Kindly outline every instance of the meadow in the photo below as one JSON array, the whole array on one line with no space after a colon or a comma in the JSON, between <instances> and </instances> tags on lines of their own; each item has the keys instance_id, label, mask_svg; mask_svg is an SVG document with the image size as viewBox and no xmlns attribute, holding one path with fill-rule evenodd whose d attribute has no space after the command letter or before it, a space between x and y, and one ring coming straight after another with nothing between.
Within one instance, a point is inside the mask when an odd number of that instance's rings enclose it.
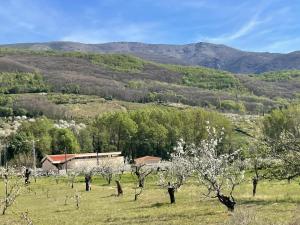
<instances>
[{"instance_id":1,"label":"meadow","mask_svg":"<svg viewBox=\"0 0 300 225\"><path fill-rule=\"evenodd\" d=\"M36 183L32 180L30 185L23 188L21 194L13 205L7 210L6 215L0 215L0 225L29 224L28 220L37 225L45 225L118 224L211 224L227 224L280 225L284 224L295 225L300 224L300 190L299 181L293 181L289 183L285 181L263 181L259 184L256 198L252 196L252 188L250 179L241 185L237 187L235 194L237 204L235 212L231 213L215 199L203 197L204 189L200 187L194 179L190 180L176 192L176 204L170 204L167 190L157 186L157 176L148 177L145 188L138 200L134 202L134 179L131 174L124 174L121 180L124 192L123 196L117 197L115 182L108 186L102 178L94 176L90 193L85 191L85 185L83 177L78 177L72 190L67 178L59 178L56 184L57 179L53 177L46 177L38 178ZM0 179L0 198L4 195L3 181ZM80 198L79 209L76 205L76 195Z\"/></svg>"}]
</instances>

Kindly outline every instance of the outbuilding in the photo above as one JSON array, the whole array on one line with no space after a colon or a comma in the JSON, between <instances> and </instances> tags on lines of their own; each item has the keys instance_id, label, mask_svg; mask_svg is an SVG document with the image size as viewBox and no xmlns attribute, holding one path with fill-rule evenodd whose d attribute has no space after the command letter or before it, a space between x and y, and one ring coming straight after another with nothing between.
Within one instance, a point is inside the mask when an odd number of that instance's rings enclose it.
<instances>
[{"instance_id":1,"label":"outbuilding","mask_svg":"<svg viewBox=\"0 0 300 225\"><path fill-rule=\"evenodd\" d=\"M93 153L71 154L48 155L43 158L41 162L43 171L47 172L54 171L64 170L68 169L73 170L81 170L94 168L101 164L106 163L113 167L117 167L124 164L124 158L121 154L121 152L108 152L106 153Z\"/></svg>"}]
</instances>

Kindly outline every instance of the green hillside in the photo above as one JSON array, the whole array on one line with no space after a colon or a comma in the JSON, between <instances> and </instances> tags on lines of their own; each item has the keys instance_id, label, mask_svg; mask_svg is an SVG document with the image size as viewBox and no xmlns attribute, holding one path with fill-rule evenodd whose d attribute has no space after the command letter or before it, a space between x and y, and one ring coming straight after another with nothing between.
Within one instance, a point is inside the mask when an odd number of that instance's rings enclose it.
<instances>
[{"instance_id":1,"label":"green hillside","mask_svg":"<svg viewBox=\"0 0 300 225\"><path fill-rule=\"evenodd\" d=\"M92 95L104 98L137 103L155 103L166 104L177 103L185 105L206 107L227 112L243 112L262 113L286 104L297 99L297 94L300 87L299 70L271 72L255 75L238 75L224 71L201 67L160 64L138 58L133 56L121 54L104 54L73 52L45 51L33 51L21 49L0 48L0 77L1 81L0 92L8 94L22 93L49 92L69 94L78 94L88 96Z\"/></svg>"}]
</instances>

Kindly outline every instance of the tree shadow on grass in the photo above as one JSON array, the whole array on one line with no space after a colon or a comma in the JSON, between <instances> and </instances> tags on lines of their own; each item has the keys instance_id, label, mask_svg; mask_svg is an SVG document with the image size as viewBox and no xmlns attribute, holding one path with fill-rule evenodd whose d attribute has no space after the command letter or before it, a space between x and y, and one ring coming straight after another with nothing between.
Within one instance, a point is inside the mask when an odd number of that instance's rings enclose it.
<instances>
[{"instance_id":1,"label":"tree shadow on grass","mask_svg":"<svg viewBox=\"0 0 300 225\"><path fill-rule=\"evenodd\" d=\"M117 197L117 195L115 194L110 194L110 195L98 197L101 198L106 198Z\"/></svg>"},{"instance_id":2,"label":"tree shadow on grass","mask_svg":"<svg viewBox=\"0 0 300 225\"><path fill-rule=\"evenodd\" d=\"M57 213L61 213L73 211L73 209L68 209L64 208L66 209L57 209L53 212Z\"/></svg>"},{"instance_id":3,"label":"tree shadow on grass","mask_svg":"<svg viewBox=\"0 0 300 225\"><path fill-rule=\"evenodd\" d=\"M240 205L247 205L251 204L260 205L268 205L278 203L288 203L299 204L300 202L300 200L292 199L275 199L271 200L257 199L245 199L243 200L239 200L238 203Z\"/></svg>"},{"instance_id":4,"label":"tree shadow on grass","mask_svg":"<svg viewBox=\"0 0 300 225\"><path fill-rule=\"evenodd\" d=\"M159 208L164 206L171 205L170 203L155 203L150 205L139 207L142 208Z\"/></svg>"}]
</instances>

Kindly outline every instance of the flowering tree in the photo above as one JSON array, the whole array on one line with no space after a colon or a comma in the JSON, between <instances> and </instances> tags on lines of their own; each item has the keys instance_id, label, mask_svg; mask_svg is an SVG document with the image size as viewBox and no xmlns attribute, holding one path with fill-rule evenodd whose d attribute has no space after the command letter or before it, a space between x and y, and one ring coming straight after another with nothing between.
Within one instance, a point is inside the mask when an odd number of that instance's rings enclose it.
<instances>
[{"instance_id":1,"label":"flowering tree","mask_svg":"<svg viewBox=\"0 0 300 225\"><path fill-rule=\"evenodd\" d=\"M165 167L160 169L158 173L159 175L159 185L163 187L168 189L170 200L171 203L175 203L175 191L179 189L184 183L188 177L192 175L192 169L191 165L188 160L185 159L187 158L182 157L184 153L183 146L183 141L180 141L174 151L171 155L171 161Z\"/></svg>"},{"instance_id":2,"label":"flowering tree","mask_svg":"<svg viewBox=\"0 0 300 225\"><path fill-rule=\"evenodd\" d=\"M271 156L277 162L272 165L268 171L273 178L280 179L284 179L291 180L298 177L300 174L300 105L289 105L286 109L282 109L274 110L268 115L264 118L263 123L264 133L266 142L268 143L271 149Z\"/></svg>"},{"instance_id":3,"label":"flowering tree","mask_svg":"<svg viewBox=\"0 0 300 225\"><path fill-rule=\"evenodd\" d=\"M288 130L283 130L280 135L276 140L270 139L269 142L272 147L272 155L276 163L272 164L272 167L268 170L274 178L279 179L286 179L289 181L300 176L300 125L293 129L293 132Z\"/></svg>"},{"instance_id":4,"label":"flowering tree","mask_svg":"<svg viewBox=\"0 0 300 225\"><path fill-rule=\"evenodd\" d=\"M99 164L93 169L93 173L102 176L107 182L109 186L111 182L113 177L114 172L110 160L99 160Z\"/></svg>"},{"instance_id":5,"label":"flowering tree","mask_svg":"<svg viewBox=\"0 0 300 225\"><path fill-rule=\"evenodd\" d=\"M270 153L271 150L269 144L266 142L261 130L260 129L256 129L256 135L254 136L250 136L251 138L251 142L248 147L249 147L248 155L246 160L247 164L247 169L249 169L252 173L253 171L252 182L252 194L254 198L255 196L257 191L257 187L260 181L264 179L272 179L272 176L268 173L269 170L276 161L273 159Z\"/></svg>"},{"instance_id":6,"label":"flowering tree","mask_svg":"<svg viewBox=\"0 0 300 225\"><path fill-rule=\"evenodd\" d=\"M2 210L2 214L5 215L6 211L9 207L13 205L17 197L20 195L22 187L24 187L23 182L23 176L24 172L22 170L21 175L20 177L18 173L18 172L15 168L11 167L3 168L2 166L0 169L0 174L3 179L4 183L5 193L4 192L4 197L1 201Z\"/></svg>"},{"instance_id":7,"label":"flowering tree","mask_svg":"<svg viewBox=\"0 0 300 225\"><path fill-rule=\"evenodd\" d=\"M198 179L201 184L205 186L208 192L205 196L215 198L219 198L217 199L229 209L227 210L233 211L236 203L233 194L235 187L243 181L244 175L244 164L238 157L238 152L231 153L219 153L218 146L221 142L224 135L223 131L217 132L215 128L209 127L209 123L207 122L208 126L206 127L208 135L207 139L202 140L199 146L191 145L187 146L186 150L181 156L190 163L193 170L197 175Z\"/></svg>"}]
</instances>

